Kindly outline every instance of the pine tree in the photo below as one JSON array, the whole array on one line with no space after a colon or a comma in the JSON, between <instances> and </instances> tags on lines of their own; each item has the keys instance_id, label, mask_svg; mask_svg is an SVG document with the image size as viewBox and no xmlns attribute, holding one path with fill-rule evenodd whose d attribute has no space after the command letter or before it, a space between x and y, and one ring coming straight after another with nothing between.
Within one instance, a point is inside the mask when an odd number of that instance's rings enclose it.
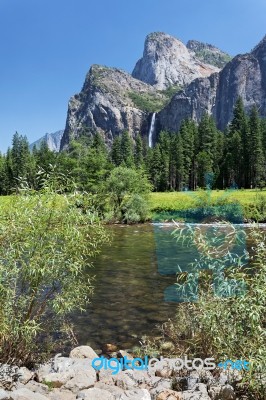
<instances>
[{"instance_id":1,"label":"pine tree","mask_svg":"<svg viewBox=\"0 0 266 400\"><path fill-rule=\"evenodd\" d=\"M41 168L48 172L49 169L49 165L54 165L56 161L56 154L52 151L50 150L46 141L42 141L39 149L33 148L32 153L33 156L35 160L36 164L38 168Z\"/></svg>"},{"instance_id":2,"label":"pine tree","mask_svg":"<svg viewBox=\"0 0 266 400\"><path fill-rule=\"evenodd\" d=\"M169 174L170 170L170 136L168 132L162 131L159 136L159 138L158 142L161 155L160 160L161 158L161 165L160 184L160 191L167 191L170 187L170 178Z\"/></svg>"},{"instance_id":3,"label":"pine tree","mask_svg":"<svg viewBox=\"0 0 266 400\"><path fill-rule=\"evenodd\" d=\"M150 161L148 166L149 170L149 175L155 191L160 191L161 179L162 166L161 153L160 148L158 142L153 149L150 149Z\"/></svg>"},{"instance_id":4,"label":"pine tree","mask_svg":"<svg viewBox=\"0 0 266 400\"><path fill-rule=\"evenodd\" d=\"M172 136L170 154L170 188L179 191L183 189L183 182L184 168L183 147L181 135L177 133Z\"/></svg>"},{"instance_id":5,"label":"pine tree","mask_svg":"<svg viewBox=\"0 0 266 400\"><path fill-rule=\"evenodd\" d=\"M92 142L91 147L95 149L100 153L105 153L107 152L107 148L102 136L101 135L99 132L96 132L93 138Z\"/></svg>"},{"instance_id":6,"label":"pine tree","mask_svg":"<svg viewBox=\"0 0 266 400\"><path fill-rule=\"evenodd\" d=\"M197 176L198 186L202 188L206 188L208 185L208 181L207 177L213 174L212 164L212 160L210 154L206 151L200 151L197 155L196 159L197 165Z\"/></svg>"},{"instance_id":7,"label":"pine tree","mask_svg":"<svg viewBox=\"0 0 266 400\"><path fill-rule=\"evenodd\" d=\"M120 166L123 160L122 154L121 151L121 138L120 136L116 136L113 141L112 147L111 150L111 159L114 165L116 166Z\"/></svg>"},{"instance_id":8,"label":"pine tree","mask_svg":"<svg viewBox=\"0 0 266 400\"><path fill-rule=\"evenodd\" d=\"M249 120L250 134L250 180L251 188L257 187L259 186L263 186L265 182L265 160L263 152L261 123L258 112L257 108L253 106L250 116Z\"/></svg>"},{"instance_id":9,"label":"pine tree","mask_svg":"<svg viewBox=\"0 0 266 400\"><path fill-rule=\"evenodd\" d=\"M131 168L134 166L133 148L133 144L132 140L127 131L125 131L122 133L121 142L121 153L122 161L126 167Z\"/></svg>"},{"instance_id":10,"label":"pine tree","mask_svg":"<svg viewBox=\"0 0 266 400\"><path fill-rule=\"evenodd\" d=\"M143 142L141 136L138 134L136 138L135 149L134 157L135 165L137 168L141 168L143 165L143 160L144 162L143 155Z\"/></svg>"},{"instance_id":11,"label":"pine tree","mask_svg":"<svg viewBox=\"0 0 266 400\"><path fill-rule=\"evenodd\" d=\"M235 187L240 185L242 181L242 177L241 164L243 154L243 150L241 134L237 131L231 131L227 141L226 165L227 171L227 186L231 187Z\"/></svg>"},{"instance_id":12,"label":"pine tree","mask_svg":"<svg viewBox=\"0 0 266 400\"><path fill-rule=\"evenodd\" d=\"M183 183L185 188L189 188L194 189L195 187L195 152L196 140L197 130L195 124L191 121L186 120L181 124L180 131L181 138L182 142L183 154Z\"/></svg>"},{"instance_id":13,"label":"pine tree","mask_svg":"<svg viewBox=\"0 0 266 400\"><path fill-rule=\"evenodd\" d=\"M250 164L249 153L250 139L248 121L244 108L243 100L239 97L236 102L234 109L232 121L230 125L228 138L229 152L232 155L234 152L237 158L234 161L231 159L230 163L235 165L235 169L237 170L237 174L235 175L235 179L238 185L246 188L250 186ZM238 133L240 136L240 142L238 142L238 147L237 151L232 151L232 144L236 138L235 133Z\"/></svg>"},{"instance_id":14,"label":"pine tree","mask_svg":"<svg viewBox=\"0 0 266 400\"><path fill-rule=\"evenodd\" d=\"M28 180L28 183L31 183L33 177L35 172L34 169L34 160L30 153L28 139L24 136L20 135L16 132L13 137L12 143L11 154L10 152L11 157L12 179L12 185L17 187L19 178L23 178Z\"/></svg>"}]
</instances>

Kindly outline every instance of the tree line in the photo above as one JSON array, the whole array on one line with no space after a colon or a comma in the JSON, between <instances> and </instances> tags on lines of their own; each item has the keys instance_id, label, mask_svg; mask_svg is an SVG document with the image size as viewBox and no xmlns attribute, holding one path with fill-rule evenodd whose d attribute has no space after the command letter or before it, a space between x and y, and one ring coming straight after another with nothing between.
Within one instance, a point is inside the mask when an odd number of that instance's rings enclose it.
<instances>
[{"instance_id":1,"label":"tree line","mask_svg":"<svg viewBox=\"0 0 266 400\"><path fill-rule=\"evenodd\" d=\"M24 179L33 189L38 189L38 174L40 170L47 171L55 164L58 170L71 176L79 189L97 193L115 167L123 166L129 168L143 170L152 184L155 191L194 190L198 188L212 187L221 189L229 187L250 188L266 186L266 120L259 117L258 109L254 107L248 115L245 111L243 101L239 98L236 103L232 121L223 133L218 130L212 117L206 113L198 124L191 120L187 120L182 123L179 132L171 133L164 131L160 132L155 148L148 148L147 140L138 135L134 143L128 132L124 132L115 138L109 152L101 135L97 133L91 136L84 134L77 140L70 141L69 150L58 153L50 151L46 143L42 143L38 150L35 146L31 152L26 137L17 133L13 136L12 145L4 155L0 155L0 194L4 195L16 190L19 180Z\"/></svg>"}]
</instances>

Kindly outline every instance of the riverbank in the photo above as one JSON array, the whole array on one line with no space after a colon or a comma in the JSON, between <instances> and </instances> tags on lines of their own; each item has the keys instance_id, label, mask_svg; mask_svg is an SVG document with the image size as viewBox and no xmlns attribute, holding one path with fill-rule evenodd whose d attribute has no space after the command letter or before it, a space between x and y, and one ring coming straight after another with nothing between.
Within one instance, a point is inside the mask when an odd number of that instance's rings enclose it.
<instances>
[{"instance_id":1,"label":"riverbank","mask_svg":"<svg viewBox=\"0 0 266 400\"><path fill-rule=\"evenodd\" d=\"M92 361L103 353L98 354L89 346L81 346L72 350L68 357L56 356L46 363L33 370L15 367L0 366L0 400L72 400L76 399L85 400L218 400L248 399L248 397L236 395L241 387L245 387L243 377L240 371L230 369L226 371L218 367L213 371L203 368L179 369L172 367L179 359L163 359L163 361L157 361L151 366L144 370L123 369L116 373L111 368L96 370ZM110 345L105 350L104 359L108 360L112 357L114 364L117 359L121 363L121 359L133 360L133 355L122 350L117 351Z\"/></svg>"}]
</instances>

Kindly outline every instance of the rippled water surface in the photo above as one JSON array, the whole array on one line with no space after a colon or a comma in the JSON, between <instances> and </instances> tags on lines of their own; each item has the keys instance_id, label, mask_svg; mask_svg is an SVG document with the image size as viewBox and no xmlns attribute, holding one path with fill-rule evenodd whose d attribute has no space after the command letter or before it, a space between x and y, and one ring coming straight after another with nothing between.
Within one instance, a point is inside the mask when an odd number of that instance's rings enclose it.
<instances>
[{"instance_id":1,"label":"rippled water surface","mask_svg":"<svg viewBox=\"0 0 266 400\"><path fill-rule=\"evenodd\" d=\"M158 335L159 331L155 329L157 324L161 324L174 316L179 303L164 301L164 291L176 282L176 268L179 264L186 271L186 266L196 258L195 249L174 244L171 232L176 228L172 225L159 224L155 225L144 224L146 225L122 226L108 226L111 238L111 244L106 246L94 262L94 268L88 270L88 275L95 275L94 288L94 294L85 313L73 317L79 343L88 344L97 349L104 343L114 343L123 348L129 348L138 344L143 335Z\"/></svg>"},{"instance_id":2,"label":"rippled water surface","mask_svg":"<svg viewBox=\"0 0 266 400\"><path fill-rule=\"evenodd\" d=\"M89 274L95 274L94 295L86 313L74 317L74 321L78 334L79 343L88 344L98 349L103 343L115 343L125 348L138 344L138 340L144 335L150 334L157 324L161 324L169 318L174 316L177 304L164 302L164 291L166 287L175 283L175 275L169 276L161 276L157 270L156 253L154 235L154 229L152 225L114 226L108 227L112 237L111 245L104 248L101 255L94 261L94 268L89 270Z\"/></svg>"}]
</instances>

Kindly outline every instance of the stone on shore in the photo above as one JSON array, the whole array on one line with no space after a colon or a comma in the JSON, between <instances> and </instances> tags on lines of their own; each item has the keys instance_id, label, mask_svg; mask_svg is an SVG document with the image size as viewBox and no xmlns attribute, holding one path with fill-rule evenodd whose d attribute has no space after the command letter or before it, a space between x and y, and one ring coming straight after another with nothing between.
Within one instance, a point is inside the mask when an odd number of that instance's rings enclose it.
<instances>
[{"instance_id":1,"label":"stone on shore","mask_svg":"<svg viewBox=\"0 0 266 400\"><path fill-rule=\"evenodd\" d=\"M89 346L81 346L74 348L70 353L69 358L76 358L81 359L85 358L92 359L99 357L98 356L94 350Z\"/></svg>"}]
</instances>

